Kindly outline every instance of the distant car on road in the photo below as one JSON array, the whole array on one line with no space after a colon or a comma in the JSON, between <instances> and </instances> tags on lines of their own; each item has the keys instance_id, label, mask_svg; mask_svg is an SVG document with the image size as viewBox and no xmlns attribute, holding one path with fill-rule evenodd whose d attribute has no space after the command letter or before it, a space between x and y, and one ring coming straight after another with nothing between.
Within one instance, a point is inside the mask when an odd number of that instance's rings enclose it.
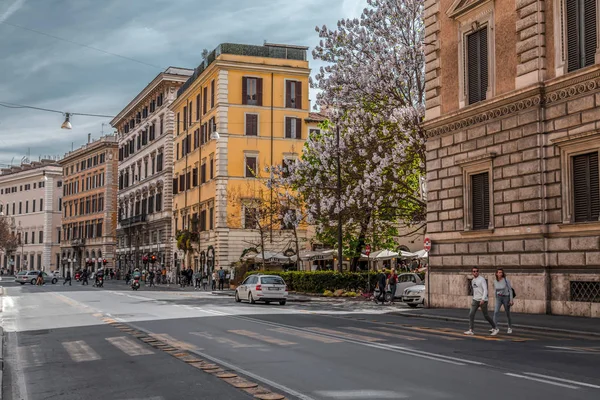
<instances>
[{"instance_id":1,"label":"distant car on road","mask_svg":"<svg viewBox=\"0 0 600 400\"><path fill-rule=\"evenodd\" d=\"M405 289L402 297L402 301L406 303L409 306L413 308L417 307L419 305L424 305L425 291L425 286L426 285L422 284L411 286Z\"/></svg>"},{"instance_id":2,"label":"distant car on road","mask_svg":"<svg viewBox=\"0 0 600 400\"><path fill-rule=\"evenodd\" d=\"M280 305L285 305L288 295L287 287L284 281L281 277L274 275L251 275L245 279L241 285L236 288L235 295L236 303L246 299L251 305L258 301L262 301L269 305L272 302L279 302Z\"/></svg>"},{"instance_id":3,"label":"distant car on road","mask_svg":"<svg viewBox=\"0 0 600 400\"><path fill-rule=\"evenodd\" d=\"M404 294L406 288L416 285L420 285L424 283L421 278L418 274L414 273L403 273L398 275L398 281L394 297L397 298L402 298Z\"/></svg>"},{"instance_id":4,"label":"distant car on road","mask_svg":"<svg viewBox=\"0 0 600 400\"><path fill-rule=\"evenodd\" d=\"M35 286L39 272L40 271L21 271L15 276L15 281L23 285L26 283L30 283ZM56 284L58 280L57 278L49 275L42 271L44 282L49 283Z\"/></svg>"}]
</instances>

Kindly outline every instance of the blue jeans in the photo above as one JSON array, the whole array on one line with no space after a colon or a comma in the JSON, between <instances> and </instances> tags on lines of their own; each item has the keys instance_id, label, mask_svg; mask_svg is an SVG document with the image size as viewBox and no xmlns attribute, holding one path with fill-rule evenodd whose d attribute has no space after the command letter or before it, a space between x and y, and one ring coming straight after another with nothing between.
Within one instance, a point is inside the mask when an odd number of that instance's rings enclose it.
<instances>
[{"instance_id":1,"label":"blue jeans","mask_svg":"<svg viewBox=\"0 0 600 400\"><path fill-rule=\"evenodd\" d=\"M511 328L512 326L510 311L510 296L496 296L495 308L494 313L494 317L493 319L495 324L497 325L497 317L500 311L502 305L504 305L504 307L507 317L508 323L508 327Z\"/></svg>"}]
</instances>

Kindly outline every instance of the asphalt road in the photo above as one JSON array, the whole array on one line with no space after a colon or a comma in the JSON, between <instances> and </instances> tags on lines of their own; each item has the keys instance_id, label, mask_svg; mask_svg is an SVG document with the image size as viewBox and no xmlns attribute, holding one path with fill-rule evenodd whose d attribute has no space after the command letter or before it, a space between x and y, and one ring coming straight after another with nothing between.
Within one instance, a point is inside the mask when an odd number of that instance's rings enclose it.
<instances>
[{"instance_id":1,"label":"asphalt road","mask_svg":"<svg viewBox=\"0 0 600 400\"><path fill-rule=\"evenodd\" d=\"M5 332L5 364L3 392L7 399L180 399L185 397L208 399L243 399L251 396L208 374L127 335L104 322L111 320L121 322L181 350L217 364L227 370L292 399L503 399L600 399L600 341L598 337L577 336L545 332L517 331L512 335L502 333L496 338L488 337L486 326L479 324L476 337L466 337L461 333L467 328L461 324L391 315L397 308L377 306L370 303L289 303L285 306L237 304L231 297L214 296L209 293L172 291L130 291L125 285L108 281L104 290L90 287L49 285L40 288L4 283L2 322Z\"/></svg>"}]
</instances>

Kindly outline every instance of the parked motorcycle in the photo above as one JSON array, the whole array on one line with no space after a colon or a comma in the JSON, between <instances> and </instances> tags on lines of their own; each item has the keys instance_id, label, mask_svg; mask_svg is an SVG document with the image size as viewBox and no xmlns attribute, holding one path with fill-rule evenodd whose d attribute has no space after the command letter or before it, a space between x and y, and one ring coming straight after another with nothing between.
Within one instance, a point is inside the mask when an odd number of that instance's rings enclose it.
<instances>
[{"instance_id":1,"label":"parked motorcycle","mask_svg":"<svg viewBox=\"0 0 600 400\"><path fill-rule=\"evenodd\" d=\"M101 276L100 275L97 279L97 281L96 286L100 288L103 287L103 277Z\"/></svg>"},{"instance_id":2,"label":"parked motorcycle","mask_svg":"<svg viewBox=\"0 0 600 400\"><path fill-rule=\"evenodd\" d=\"M140 285L139 278L134 278L132 283L131 286L132 290L137 291L140 287Z\"/></svg>"}]
</instances>

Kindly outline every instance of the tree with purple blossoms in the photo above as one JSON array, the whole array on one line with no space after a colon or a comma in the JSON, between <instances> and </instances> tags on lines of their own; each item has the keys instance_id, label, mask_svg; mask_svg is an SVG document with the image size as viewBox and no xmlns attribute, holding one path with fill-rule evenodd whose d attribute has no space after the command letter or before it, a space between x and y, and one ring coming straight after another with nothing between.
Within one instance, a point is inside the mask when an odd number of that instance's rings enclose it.
<instances>
[{"instance_id":1,"label":"tree with purple blossoms","mask_svg":"<svg viewBox=\"0 0 600 400\"><path fill-rule=\"evenodd\" d=\"M318 90L317 103L330 121L323 124L321 133L312 135L306 143L302 158L294 166L293 178L298 192L306 203L310 219L316 223L320 238L332 240L339 215L343 223L345 255L353 258L352 269L356 269L358 259L368 237L375 237L375 248L389 245L398 228L405 226L414 231L422 229L425 224L425 203L421 189L421 179L425 174L425 133L422 127L425 101L423 0L368 0L360 19L345 19L338 22L337 29L316 28L321 40L313 52L314 58L328 63L315 76L311 86ZM337 157L341 160L341 191L337 185ZM336 133L339 127L340 135L338 147Z\"/></svg>"}]
</instances>

